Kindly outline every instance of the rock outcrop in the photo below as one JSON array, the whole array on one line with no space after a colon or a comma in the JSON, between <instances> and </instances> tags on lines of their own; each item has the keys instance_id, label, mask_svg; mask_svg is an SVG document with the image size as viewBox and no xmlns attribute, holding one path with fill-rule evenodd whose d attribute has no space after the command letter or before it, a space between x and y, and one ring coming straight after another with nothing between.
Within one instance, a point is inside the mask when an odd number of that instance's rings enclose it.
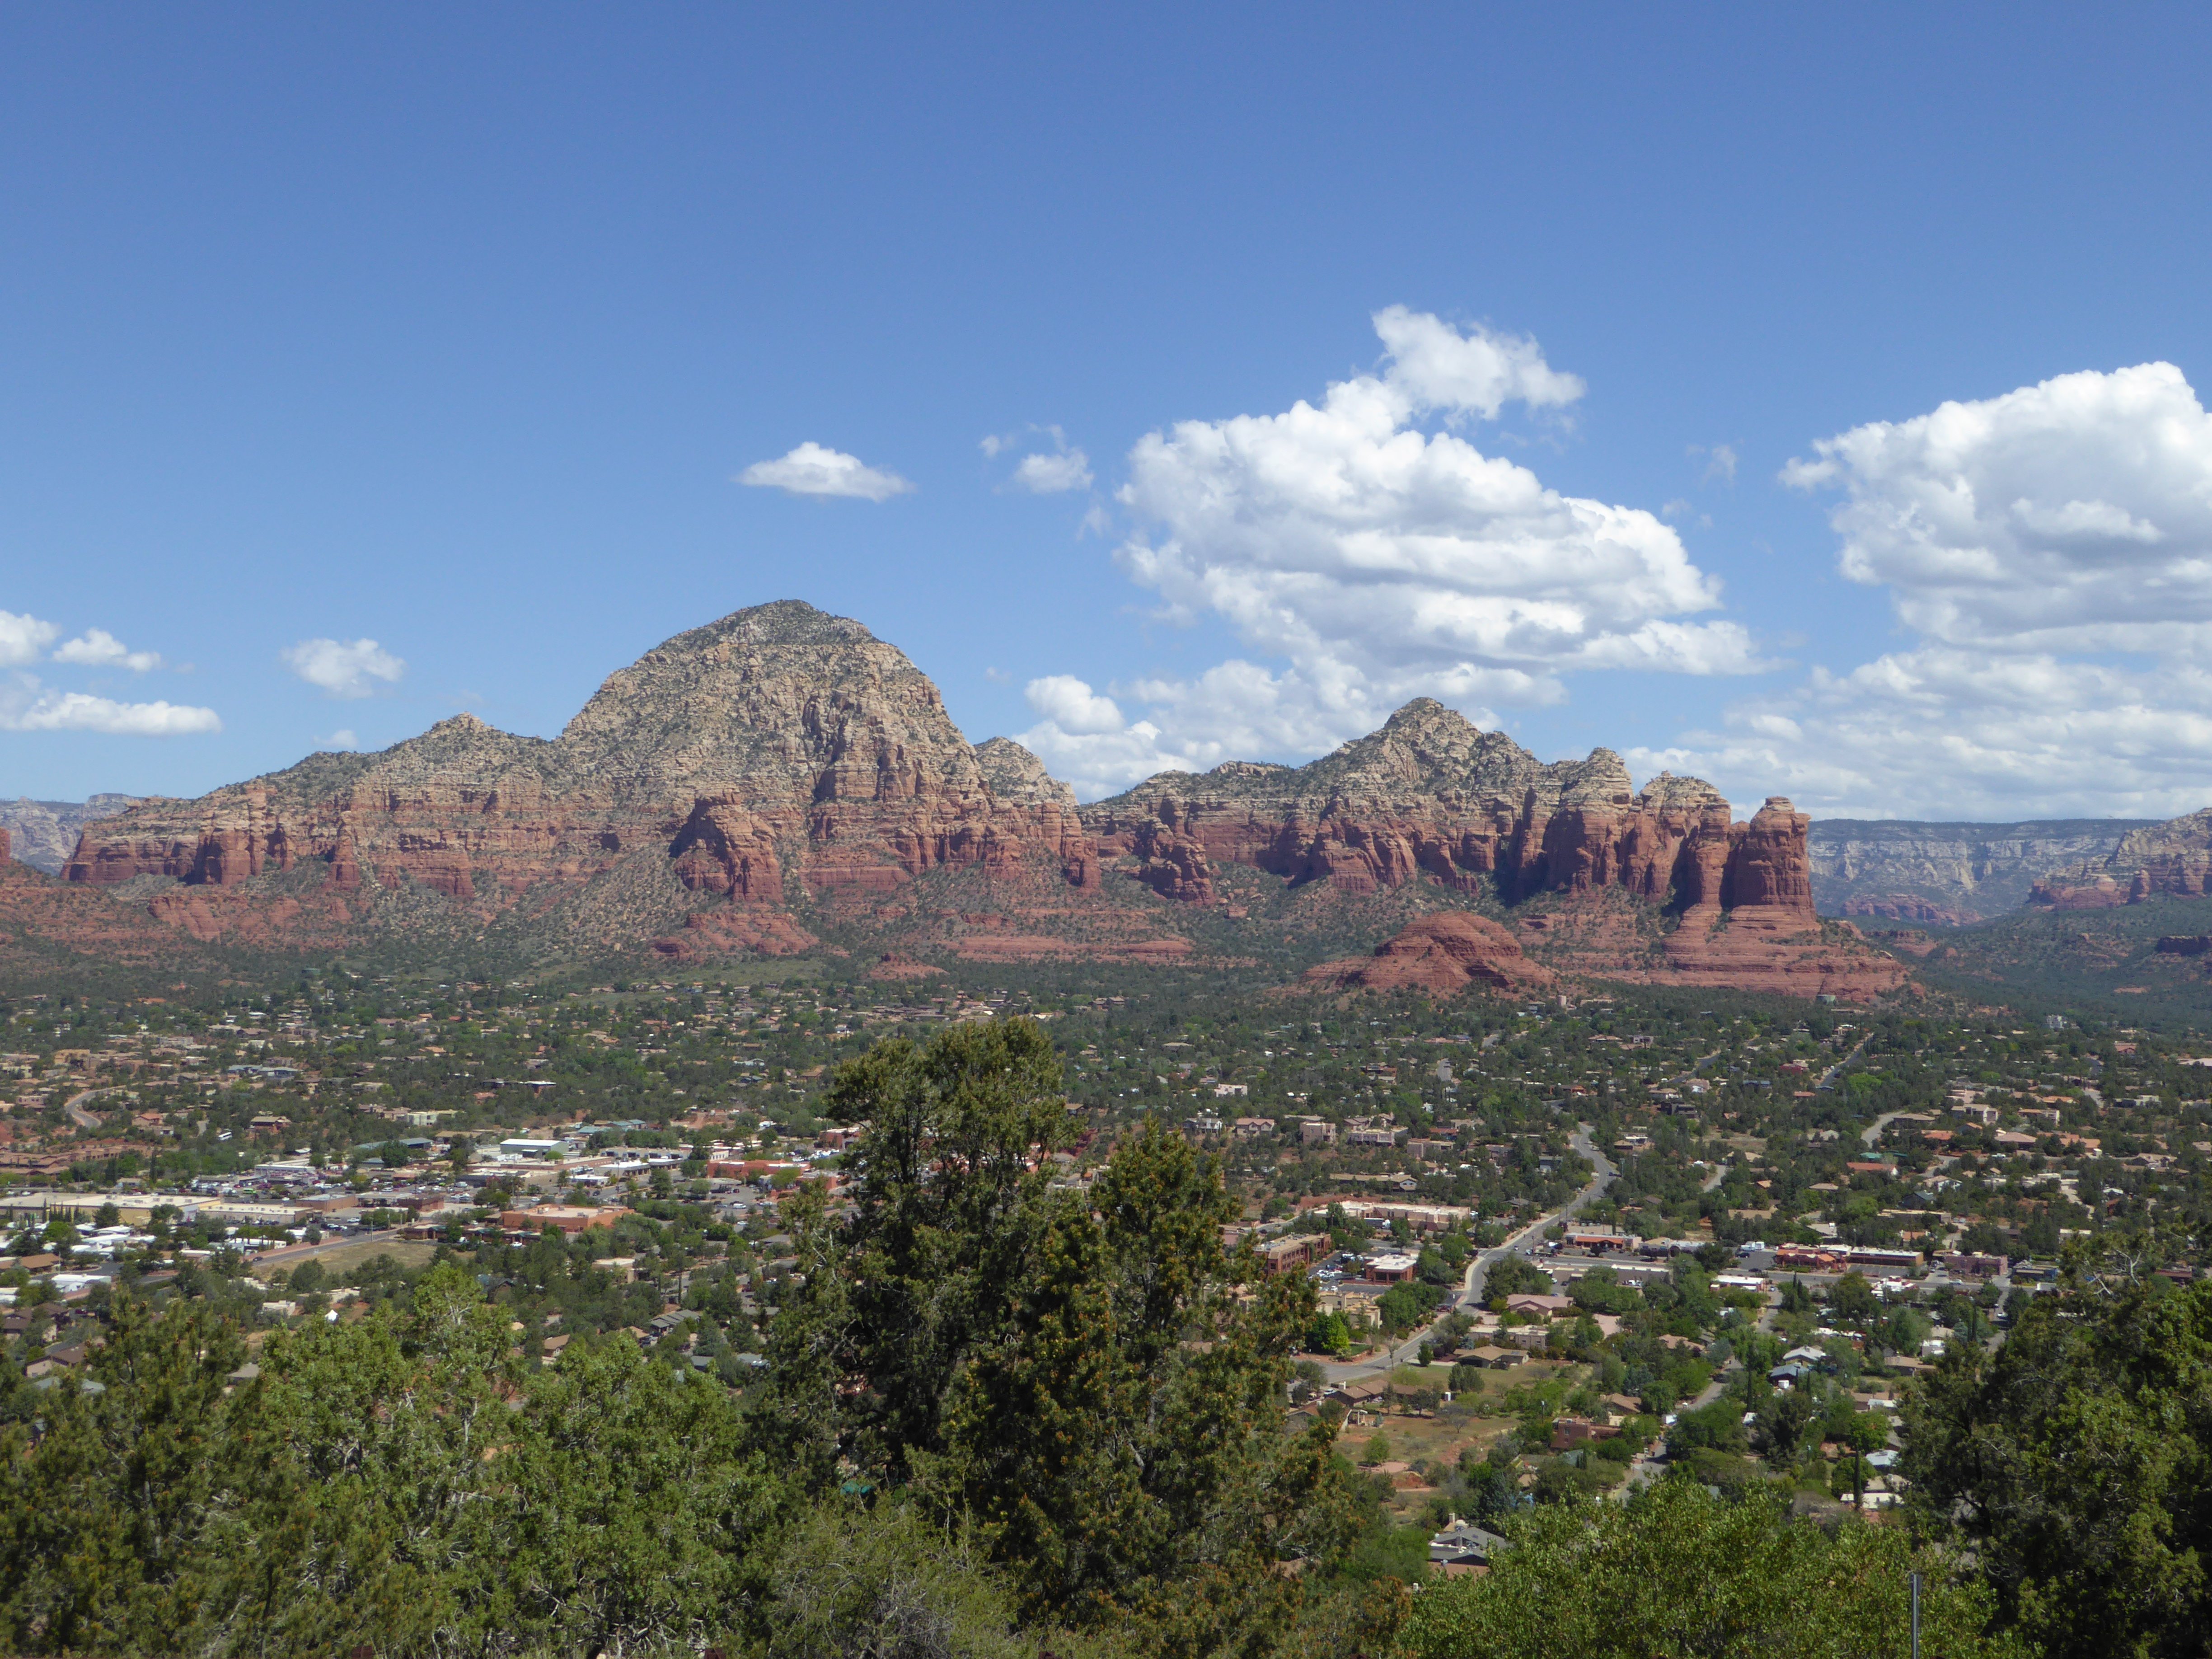
<instances>
[{"instance_id":1,"label":"rock outcrop","mask_svg":"<svg viewBox=\"0 0 2212 1659\"><path fill-rule=\"evenodd\" d=\"M2102 908L2142 902L2156 896L2203 896L2212 878L2212 807L2181 817L2130 830L2106 858L2082 864L2035 883L2030 902L2057 909Z\"/></svg>"},{"instance_id":2,"label":"rock outcrop","mask_svg":"<svg viewBox=\"0 0 2212 1659\"><path fill-rule=\"evenodd\" d=\"M1436 913L1419 919L1368 957L1322 963L1307 971L1303 981L1309 989L1410 991L1449 996L1478 987L1516 994L1545 988L1555 981L1553 973L1527 957L1511 931L1496 922L1466 912Z\"/></svg>"},{"instance_id":3,"label":"rock outcrop","mask_svg":"<svg viewBox=\"0 0 2212 1659\"><path fill-rule=\"evenodd\" d=\"M55 891L205 945L322 953L367 942L549 958L648 951L677 962L834 951L907 966L927 956L981 963L1073 960L1139 964L1255 960L1241 940L1291 955L1317 930L1368 939L1425 908L1505 907L1514 923L1436 916L1401 934L1381 955L1325 972L1370 988L1531 984L1554 972L1805 987L1849 941L1824 934L1814 912L1805 818L1778 797L1744 824L1709 783L1662 774L1638 792L1612 750L1551 765L1427 698L1407 704L1380 730L1303 768L1233 762L1200 776L1171 772L1088 808L1010 738L969 745L927 676L859 623L785 601L744 611L672 639L610 677L556 738L514 736L464 714L379 754L326 754L193 800L147 799L83 830Z\"/></svg>"}]
</instances>

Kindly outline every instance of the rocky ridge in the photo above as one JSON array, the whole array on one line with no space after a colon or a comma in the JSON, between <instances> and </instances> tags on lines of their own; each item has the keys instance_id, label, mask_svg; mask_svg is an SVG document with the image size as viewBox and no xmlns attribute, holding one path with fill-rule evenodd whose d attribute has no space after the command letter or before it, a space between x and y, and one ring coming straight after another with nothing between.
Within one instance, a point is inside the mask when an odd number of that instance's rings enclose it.
<instances>
[{"instance_id":1,"label":"rocky ridge","mask_svg":"<svg viewBox=\"0 0 2212 1659\"><path fill-rule=\"evenodd\" d=\"M1012 878L1042 873L1079 890L1097 884L1097 863L1066 793L1024 750L1001 738L982 756L953 726L935 687L899 652L857 623L793 601L753 608L673 638L610 678L555 740L513 736L465 714L378 755L326 754L193 801L150 800L88 830L62 872L71 884L104 888L155 876L220 895L309 863L327 869L317 901L340 923L374 915L382 899L416 889L465 908L483 922L542 913L646 851L674 878L657 902L675 921L710 902L776 911L829 895L880 898L940 865L978 865ZM812 936L767 919L716 930L740 948L803 949ZM247 921L210 897L184 921L198 937L217 937Z\"/></svg>"},{"instance_id":2,"label":"rocky ridge","mask_svg":"<svg viewBox=\"0 0 2212 1659\"><path fill-rule=\"evenodd\" d=\"M1542 763L1503 733L1482 732L1455 711L1425 697L1400 708L1382 729L1301 769L1231 762L1203 775L1167 772L1079 812L1103 855L1133 859L1136 877L1170 897L1196 903L1212 901L1215 866L1248 864L1297 885L1321 882L1352 894L1403 885L1424 876L1449 890L1513 903L1536 894L1618 887L1639 898L1695 911L1777 906L1814 918L1800 817L1777 840L1772 820L1735 825L1727 799L1704 781L1662 774L1638 793L1619 755L1601 747L1583 761Z\"/></svg>"},{"instance_id":3,"label":"rocky ridge","mask_svg":"<svg viewBox=\"0 0 2212 1659\"><path fill-rule=\"evenodd\" d=\"M839 949L921 967L931 955L985 961L1084 959L1146 963L1239 959L1238 930L1249 913L1285 951L1317 937L1370 939L1427 908L1545 909L1505 926L1436 923L1364 970L1363 984L1421 968L1495 986L1493 931L1527 946L1527 975L1553 969L1805 988L1850 941L1824 934L1814 908L1804 817L1778 798L1745 824L1708 783L1663 775L1638 792L1612 750L1551 765L1429 699L1408 703L1380 730L1304 767L1233 763L1201 775L1168 773L1089 808L1012 739L969 744L926 675L860 623L789 601L752 608L674 637L609 678L555 739L514 736L465 714L377 755L325 754L191 801L149 799L85 829L62 874L84 901L131 906L203 942L320 953L371 941L496 949L537 959L651 951L682 960Z\"/></svg>"}]
</instances>

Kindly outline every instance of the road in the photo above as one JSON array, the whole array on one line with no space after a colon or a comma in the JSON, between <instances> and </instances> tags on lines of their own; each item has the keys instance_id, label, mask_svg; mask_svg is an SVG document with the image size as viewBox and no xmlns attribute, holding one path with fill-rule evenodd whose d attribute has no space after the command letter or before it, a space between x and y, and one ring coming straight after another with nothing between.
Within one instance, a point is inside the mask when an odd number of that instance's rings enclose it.
<instances>
[{"instance_id":1,"label":"road","mask_svg":"<svg viewBox=\"0 0 2212 1659\"><path fill-rule=\"evenodd\" d=\"M1618 1175L1618 1170L1589 1139L1589 1124L1581 1124L1570 1139L1571 1148L1589 1162L1595 1172L1592 1179L1559 1210L1537 1217L1498 1246L1478 1253L1468 1265L1458 1306L1469 1311L1480 1305L1483 1285L1489 1268L1509 1255L1524 1249L1532 1240L1540 1239L1546 1228L1580 1213L1603 1194ZM1414 1362L1426 1329L1412 1334L1403 1342L1379 1355L1372 1355L1346 1364L1323 1365L1324 1374L1332 1383L1386 1371L1398 1364Z\"/></svg>"},{"instance_id":2,"label":"road","mask_svg":"<svg viewBox=\"0 0 2212 1659\"><path fill-rule=\"evenodd\" d=\"M83 1106L82 1103L103 1092L102 1089L94 1088L79 1092L64 1103L64 1112L70 1121L82 1129L96 1130L102 1127L101 1121Z\"/></svg>"},{"instance_id":3,"label":"road","mask_svg":"<svg viewBox=\"0 0 2212 1659\"><path fill-rule=\"evenodd\" d=\"M1890 1123L1906 1114L1901 1111L1884 1114L1877 1118L1874 1124L1860 1133L1863 1146L1870 1150L1877 1146L1883 1133Z\"/></svg>"},{"instance_id":4,"label":"road","mask_svg":"<svg viewBox=\"0 0 2212 1659\"><path fill-rule=\"evenodd\" d=\"M1858 1056L1873 1034L1870 1030L1863 1035L1851 1049L1823 1073L1815 1085L1815 1090L1826 1090L1832 1087L1833 1080L1839 1072Z\"/></svg>"}]
</instances>

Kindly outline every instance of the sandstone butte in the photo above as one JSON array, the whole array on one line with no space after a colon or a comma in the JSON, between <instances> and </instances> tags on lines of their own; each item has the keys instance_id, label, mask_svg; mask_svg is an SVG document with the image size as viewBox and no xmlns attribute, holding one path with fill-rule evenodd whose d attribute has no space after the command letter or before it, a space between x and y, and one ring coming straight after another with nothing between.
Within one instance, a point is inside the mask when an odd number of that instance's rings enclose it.
<instances>
[{"instance_id":1,"label":"sandstone butte","mask_svg":"<svg viewBox=\"0 0 2212 1659\"><path fill-rule=\"evenodd\" d=\"M1306 971L1303 982L1310 988L1339 990L1413 991L1447 996L1479 986L1516 994L1542 990L1554 984L1557 976L1528 959L1511 932L1498 923L1467 912L1441 912L1419 919L1366 957L1322 963Z\"/></svg>"},{"instance_id":2,"label":"sandstone butte","mask_svg":"<svg viewBox=\"0 0 2212 1659\"><path fill-rule=\"evenodd\" d=\"M2212 807L2164 823L2129 831L2108 857L2036 882L2029 902L2061 909L2102 908L2143 902L2155 896L2203 896L2212 881Z\"/></svg>"},{"instance_id":3,"label":"sandstone butte","mask_svg":"<svg viewBox=\"0 0 2212 1659\"><path fill-rule=\"evenodd\" d=\"M1543 960L1498 969L1509 980L1552 972L1863 996L1896 986L1905 970L1812 908L1805 817L1778 799L1742 824L1710 784L1663 774L1638 793L1611 750L1551 765L1432 701L1417 699L1376 732L1303 768L1231 763L1202 775L1170 772L1088 808L1014 741L967 742L927 676L860 623L787 600L741 611L674 638L612 675L556 738L514 737L463 714L379 754L325 754L194 800L152 799L85 829L37 926L68 932L46 915L62 896L159 921L195 941L276 951L326 952L377 940L456 943L572 958L646 948L679 960L859 948L890 977L926 970L927 959L1203 961L1200 924L1241 914L1224 897L1226 866L1274 877L1277 890L1351 906L1412 896L1419 905L1504 907L1510 921L1419 933L1390 957L1500 963L1494 931Z\"/></svg>"}]
</instances>

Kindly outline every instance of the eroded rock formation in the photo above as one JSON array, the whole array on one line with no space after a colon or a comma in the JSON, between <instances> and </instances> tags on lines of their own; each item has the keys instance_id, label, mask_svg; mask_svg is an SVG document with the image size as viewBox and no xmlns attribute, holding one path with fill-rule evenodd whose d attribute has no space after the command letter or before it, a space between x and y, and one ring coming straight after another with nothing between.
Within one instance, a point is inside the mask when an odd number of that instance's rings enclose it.
<instances>
[{"instance_id":1,"label":"eroded rock formation","mask_svg":"<svg viewBox=\"0 0 2212 1659\"><path fill-rule=\"evenodd\" d=\"M550 957L649 950L674 961L851 949L987 962L1066 959L1158 963L1243 958L1231 939L1267 905L1272 948L1296 949L1306 894L1333 896L1332 929L1389 926L1435 902L1511 909L1514 923L1435 917L1343 972L1364 986L1537 982L1548 971L1686 976L1723 984L1783 973L1796 989L1826 950L1813 907L1804 817L1778 798L1745 824L1710 784L1662 774L1638 792L1612 750L1550 765L1431 700L1412 702L1378 731L1304 767L1231 763L1201 776L1170 773L1087 809L1012 739L969 745L925 675L859 623L786 601L744 611L676 637L612 675L556 739L512 736L464 714L379 754L325 754L194 800L149 799L84 830L58 889L207 944L321 952L376 936Z\"/></svg>"}]
</instances>

